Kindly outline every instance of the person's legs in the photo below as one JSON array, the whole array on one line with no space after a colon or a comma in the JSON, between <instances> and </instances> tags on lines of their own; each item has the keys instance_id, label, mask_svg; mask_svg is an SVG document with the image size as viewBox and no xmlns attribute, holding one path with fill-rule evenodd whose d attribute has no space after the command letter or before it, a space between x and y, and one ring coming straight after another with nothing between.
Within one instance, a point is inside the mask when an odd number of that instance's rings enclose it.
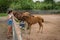
<instances>
[{"instance_id":1,"label":"person's legs","mask_svg":"<svg viewBox=\"0 0 60 40\"><path fill-rule=\"evenodd\" d=\"M8 26L7 37L9 38L11 35L12 30L12 26Z\"/></svg>"}]
</instances>

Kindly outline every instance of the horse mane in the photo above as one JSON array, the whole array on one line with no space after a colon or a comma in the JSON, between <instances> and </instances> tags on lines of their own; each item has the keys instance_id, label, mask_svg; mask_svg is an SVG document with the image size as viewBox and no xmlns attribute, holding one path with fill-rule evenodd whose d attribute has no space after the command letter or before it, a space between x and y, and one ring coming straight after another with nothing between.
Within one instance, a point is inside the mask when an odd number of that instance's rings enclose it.
<instances>
[{"instance_id":1,"label":"horse mane","mask_svg":"<svg viewBox=\"0 0 60 40\"><path fill-rule=\"evenodd\" d=\"M20 20L22 13L22 12L17 11L13 11L13 15L19 20Z\"/></svg>"},{"instance_id":2,"label":"horse mane","mask_svg":"<svg viewBox=\"0 0 60 40\"><path fill-rule=\"evenodd\" d=\"M23 16L21 20L23 21L27 21L25 20L29 18L29 16Z\"/></svg>"}]
</instances>

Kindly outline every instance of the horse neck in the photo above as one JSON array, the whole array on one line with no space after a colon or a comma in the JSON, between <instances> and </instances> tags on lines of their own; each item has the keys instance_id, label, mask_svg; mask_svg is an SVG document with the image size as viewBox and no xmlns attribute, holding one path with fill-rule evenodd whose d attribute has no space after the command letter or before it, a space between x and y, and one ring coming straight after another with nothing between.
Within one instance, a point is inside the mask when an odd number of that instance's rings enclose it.
<instances>
[{"instance_id":1,"label":"horse neck","mask_svg":"<svg viewBox=\"0 0 60 40\"><path fill-rule=\"evenodd\" d=\"M26 21L28 24L31 18L30 15L28 19L27 17L25 21Z\"/></svg>"}]
</instances>

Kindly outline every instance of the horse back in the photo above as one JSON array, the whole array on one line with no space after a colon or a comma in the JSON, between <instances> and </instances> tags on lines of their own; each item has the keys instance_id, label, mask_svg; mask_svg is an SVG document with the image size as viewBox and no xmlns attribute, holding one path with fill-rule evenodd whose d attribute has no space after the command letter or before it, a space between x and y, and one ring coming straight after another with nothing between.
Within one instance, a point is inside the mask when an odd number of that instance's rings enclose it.
<instances>
[{"instance_id":1,"label":"horse back","mask_svg":"<svg viewBox=\"0 0 60 40\"><path fill-rule=\"evenodd\" d=\"M37 19L42 21L43 23L44 21L45 20L41 17L37 17Z\"/></svg>"}]
</instances>

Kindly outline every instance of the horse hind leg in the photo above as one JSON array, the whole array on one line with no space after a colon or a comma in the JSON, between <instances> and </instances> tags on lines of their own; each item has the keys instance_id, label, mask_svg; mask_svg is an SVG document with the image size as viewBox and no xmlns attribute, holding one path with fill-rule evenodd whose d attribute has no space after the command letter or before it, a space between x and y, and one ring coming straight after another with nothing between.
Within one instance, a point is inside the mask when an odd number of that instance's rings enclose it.
<instances>
[{"instance_id":1,"label":"horse hind leg","mask_svg":"<svg viewBox=\"0 0 60 40\"><path fill-rule=\"evenodd\" d=\"M31 32L31 25L28 25L27 29L29 30L28 34L32 33Z\"/></svg>"},{"instance_id":2,"label":"horse hind leg","mask_svg":"<svg viewBox=\"0 0 60 40\"><path fill-rule=\"evenodd\" d=\"M41 22L39 22L39 31L37 31L42 33L43 29L43 26Z\"/></svg>"}]
</instances>

